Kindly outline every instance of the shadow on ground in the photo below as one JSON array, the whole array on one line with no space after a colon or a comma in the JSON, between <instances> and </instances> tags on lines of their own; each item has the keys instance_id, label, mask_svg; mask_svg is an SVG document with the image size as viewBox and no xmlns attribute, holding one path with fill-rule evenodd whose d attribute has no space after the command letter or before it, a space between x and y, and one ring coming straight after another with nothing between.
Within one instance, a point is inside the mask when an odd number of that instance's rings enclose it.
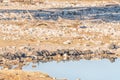
<instances>
[{"instance_id":1,"label":"shadow on ground","mask_svg":"<svg viewBox=\"0 0 120 80\"><path fill-rule=\"evenodd\" d=\"M74 20L74 19L83 20L94 20L92 19L102 20L106 22L120 22L120 5L106 5L108 6L100 7L75 7L59 8L52 8L44 10L29 10L29 11L34 18L40 20L38 19L47 20L56 20L60 17L65 19L69 19ZM25 10L0 10L0 14L1 12L2 14L7 12L8 13L17 13L17 15L21 15L21 18L25 18L30 19L30 18L28 15L26 18L26 15L27 11ZM5 20L7 19L12 20L8 18L4 19L6 18L1 18L1 20L3 19ZM13 18L16 19L18 18Z\"/></svg>"}]
</instances>

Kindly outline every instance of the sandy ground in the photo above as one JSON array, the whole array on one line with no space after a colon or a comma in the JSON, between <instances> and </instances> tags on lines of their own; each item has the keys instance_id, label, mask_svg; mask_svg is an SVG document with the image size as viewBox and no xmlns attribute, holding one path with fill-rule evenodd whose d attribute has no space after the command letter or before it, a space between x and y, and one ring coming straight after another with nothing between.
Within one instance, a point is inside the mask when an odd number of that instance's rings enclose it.
<instances>
[{"instance_id":1,"label":"sandy ground","mask_svg":"<svg viewBox=\"0 0 120 80\"><path fill-rule=\"evenodd\" d=\"M29 72L31 71L27 72L29 71L15 70L0 70L0 80L54 80L50 77L49 76L49 75L38 72Z\"/></svg>"},{"instance_id":2,"label":"sandy ground","mask_svg":"<svg viewBox=\"0 0 120 80\"><path fill-rule=\"evenodd\" d=\"M25 9L29 10L44 9L53 8L57 8L72 7L77 7L81 6L84 7L89 6L87 7L94 6L102 6L109 5L120 4L120 1L118 0L41 0L40 3L35 3L33 2L31 6L29 3L16 3L18 2L14 3L8 3L0 4L0 9L23 9L27 10Z\"/></svg>"},{"instance_id":3,"label":"sandy ground","mask_svg":"<svg viewBox=\"0 0 120 80\"><path fill-rule=\"evenodd\" d=\"M1 25L7 24L7 26L5 27L2 27L0 32L1 33L0 44L1 47L12 46L16 46L18 47L27 45L38 46L42 49L52 50L61 49L87 49L102 48L107 49L109 44L114 43L118 45L120 44L119 37L120 36L119 33L120 33L119 28L120 25L119 22L115 23L109 22L108 23L97 21L96 22L88 20L84 21L73 20L69 20L61 19L62 20L54 21L44 21L24 22L1 22ZM7 27L9 29L11 27L15 27L17 28L13 30L7 30ZM80 28L80 26L84 26L87 28ZM3 28L5 28L6 30L7 31L1 31L4 30ZM14 34L9 34L13 32L14 31ZM32 31L34 32L31 32ZM26 34L23 34L24 33Z\"/></svg>"}]
</instances>

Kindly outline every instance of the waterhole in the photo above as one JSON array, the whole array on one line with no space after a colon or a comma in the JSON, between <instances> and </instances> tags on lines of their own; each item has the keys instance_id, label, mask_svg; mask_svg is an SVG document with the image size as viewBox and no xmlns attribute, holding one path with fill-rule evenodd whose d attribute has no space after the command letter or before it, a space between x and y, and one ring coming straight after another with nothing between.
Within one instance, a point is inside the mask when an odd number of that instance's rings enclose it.
<instances>
[{"instance_id":1,"label":"waterhole","mask_svg":"<svg viewBox=\"0 0 120 80\"><path fill-rule=\"evenodd\" d=\"M39 62L37 63L30 63L30 64L23 67L22 69L26 71L38 71L46 73L53 77L57 78L55 79L60 79L75 80L80 80L78 79L83 80L120 80L120 59L118 59L113 63L111 63L108 59L105 59L101 60L88 60L72 61L66 61L56 62L56 61L44 63Z\"/></svg>"}]
</instances>

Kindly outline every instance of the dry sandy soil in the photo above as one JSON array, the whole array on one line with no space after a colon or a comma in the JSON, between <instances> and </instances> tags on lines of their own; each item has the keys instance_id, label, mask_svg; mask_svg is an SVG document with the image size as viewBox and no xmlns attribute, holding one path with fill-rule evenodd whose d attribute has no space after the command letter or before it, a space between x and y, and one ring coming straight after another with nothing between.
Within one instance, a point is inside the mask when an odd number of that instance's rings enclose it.
<instances>
[{"instance_id":1,"label":"dry sandy soil","mask_svg":"<svg viewBox=\"0 0 120 80\"><path fill-rule=\"evenodd\" d=\"M8 3L0 4L0 9L24 9L31 10L42 9L53 8L57 8L72 7L77 7L81 6L84 7L89 6L87 7L94 6L103 6L113 4L120 4L120 1L118 0L40 0L40 3L34 3L33 1L32 5L31 5L27 3L16 3L18 2L14 3Z\"/></svg>"},{"instance_id":2,"label":"dry sandy soil","mask_svg":"<svg viewBox=\"0 0 120 80\"><path fill-rule=\"evenodd\" d=\"M0 70L0 80L54 80L50 77L49 76L49 75L38 72L31 72L19 70Z\"/></svg>"},{"instance_id":3,"label":"dry sandy soil","mask_svg":"<svg viewBox=\"0 0 120 80\"><path fill-rule=\"evenodd\" d=\"M106 23L102 21L95 21L95 22L91 20L92 21L88 20L85 21L71 20L60 19L56 21L43 21L45 20L40 21L26 22L28 21L20 22L1 22L1 29L0 33L1 33L0 41L0 45L1 47L12 46L20 47L21 46L30 45L40 47L40 49L54 50L59 49L92 49L97 48L108 49L108 45L112 43L114 43L118 45L120 45L119 36L120 31L118 30L120 29L119 26L120 26L119 22L114 23L110 22ZM84 26L87 28L82 28L80 27ZM11 28L13 29L10 29Z\"/></svg>"}]
</instances>

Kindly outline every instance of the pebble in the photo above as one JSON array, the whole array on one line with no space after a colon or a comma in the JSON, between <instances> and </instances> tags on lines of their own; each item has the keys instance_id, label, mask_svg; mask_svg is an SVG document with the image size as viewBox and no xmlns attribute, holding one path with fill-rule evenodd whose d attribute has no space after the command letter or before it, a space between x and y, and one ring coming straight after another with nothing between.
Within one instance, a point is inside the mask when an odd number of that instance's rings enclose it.
<instances>
[{"instance_id":1,"label":"pebble","mask_svg":"<svg viewBox=\"0 0 120 80\"><path fill-rule=\"evenodd\" d=\"M79 78L77 79L75 80L82 80Z\"/></svg>"},{"instance_id":2,"label":"pebble","mask_svg":"<svg viewBox=\"0 0 120 80\"><path fill-rule=\"evenodd\" d=\"M70 40L66 40L68 41L63 42L63 44L71 44L73 42Z\"/></svg>"},{"instance_id":3,"label":"pebble","mask_svg":"<svg viewBox=\"0 0 120 80\"><path fill-rule=\"evenodd\" d=\"M80 28L84 29L88 27L86 26L79 26L79 28Z\"/></svg>"},{"instance_id":4,"label":"pebble","mask_svg":"<svg viewBox=\"0 0 120 80\"><path fill-rule=\"evenodd\" d=\"M37 67L35 66L37 65L32 65L33 68Z\"/></svg>"},{"instance_id":5,"label":"pebble","mask_svg":"<svg viewBox=\"0 0 120 80\"><path fill-rule=\"evenodd\" d=\"M63 60L67 60L68 56L69 55L65 54L63 56Z\"/></svg>"},{"instance_id":6,"label":"pebble","mask_svg":"<svg viewBox=\"0 0 120 80\"><path fill-rule=\"evenodd\" d=\"M118 49L120 47L116 45L117 44L112 43L107 47L110 49Z\"/></svg>"}]
</instances>

